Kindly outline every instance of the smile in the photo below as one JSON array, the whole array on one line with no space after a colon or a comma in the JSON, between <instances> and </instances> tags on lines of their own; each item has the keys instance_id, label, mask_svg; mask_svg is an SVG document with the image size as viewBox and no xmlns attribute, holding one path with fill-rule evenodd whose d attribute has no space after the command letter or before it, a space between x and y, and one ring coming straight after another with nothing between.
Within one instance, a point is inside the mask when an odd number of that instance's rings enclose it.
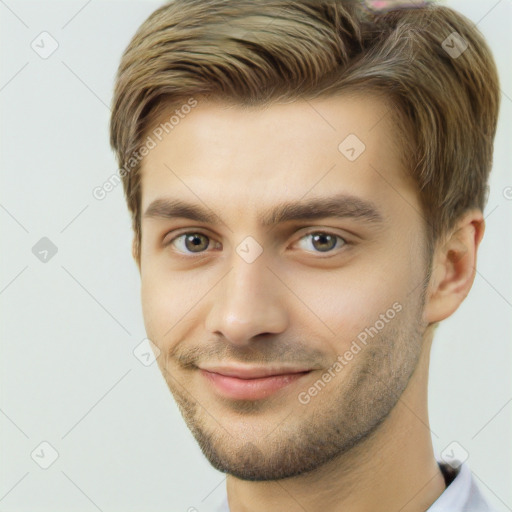
<instances>
[{"instance_id":1,"label":"smile","mask_svg":"<svg viewBox=\"0 0 512 512\"><path fill-rule=\"evenodd\" d=\"M267 374L270 372L260 371L250 371L246 372L231 370L214 371L212 370L200 369L201 374L214 388L221 395L232 399L245 400L256 400L266 398L274 394L280 390L296 382L306 375L312 370L297 370L299 371L283 370L288 373L278 373L274 370L275 373Z\"/></svg>"}]
</instances>

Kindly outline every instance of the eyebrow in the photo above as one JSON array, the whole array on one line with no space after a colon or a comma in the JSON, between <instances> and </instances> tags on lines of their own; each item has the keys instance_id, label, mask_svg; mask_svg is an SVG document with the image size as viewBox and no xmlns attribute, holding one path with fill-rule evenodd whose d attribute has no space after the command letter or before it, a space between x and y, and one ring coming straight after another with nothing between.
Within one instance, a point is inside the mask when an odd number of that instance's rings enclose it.
<instances>
[{"instance_id":1,"label":"eyebrow","mask_svg":"<svg viewBox=\"0 0 512 512\"><path fill-rule=\"evenodd\" d=\"M262 213L257 217L259 222L263 227L268 227L291 221L327 218L349 218L372 224L384 224L383 216L372 202L350 195L340 194L334 196L314 198L304 201L293 201L281 203ZM149 205L144 214L144 218L163 218L167 219L184 218L213 225L218 224L225 224L217 214L205 207L176 198L160 198L155 200Z\"/></svg>"}]
</instances>

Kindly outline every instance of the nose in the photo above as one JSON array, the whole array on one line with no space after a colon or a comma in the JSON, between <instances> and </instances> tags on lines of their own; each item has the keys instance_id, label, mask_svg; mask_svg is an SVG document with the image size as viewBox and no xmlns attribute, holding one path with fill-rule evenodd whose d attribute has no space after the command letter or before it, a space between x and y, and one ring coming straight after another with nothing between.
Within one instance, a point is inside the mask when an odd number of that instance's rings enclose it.
<instances>
[{"instance_id":1,"label":"nose","mask_svg":"<svg viewBox=\"0 0 512 512\"><path fill-rule=\"evenodd\" d=\"M250 345L252 340L257 336L264 334L278 334L286 330L288 323L288 315L286 309L286 289L276 276L267 266L266 260L262 256L252 263L248 263L235 254L231 270L216 288L218 293L213 297L213 305L209 312L206 322L206 328L210 334L220 335L230 343L240 346Z\"/></svg>"}]
</instances>

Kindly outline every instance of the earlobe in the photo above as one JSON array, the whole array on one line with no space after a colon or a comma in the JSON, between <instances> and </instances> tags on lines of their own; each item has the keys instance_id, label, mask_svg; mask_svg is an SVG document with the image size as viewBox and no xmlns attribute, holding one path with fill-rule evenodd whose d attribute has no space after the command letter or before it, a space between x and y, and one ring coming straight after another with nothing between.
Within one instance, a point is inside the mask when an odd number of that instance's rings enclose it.
<instances>
[{"instance_id":1,"label":"earlobe","mask_svg":"<svg viewBox=\"0 0 512 512\"><path fill-rule=\"evenodd\" d=\"M445 237L435 250L432 265L432 273L427 292L423 317L428 324L436 323L445 319L454 313L468 294L473 283L476 271L477 250L483 236L485 227L485 223L481 210L472 210L464 215L453 230Z\"/></svg>"}]
</instances>

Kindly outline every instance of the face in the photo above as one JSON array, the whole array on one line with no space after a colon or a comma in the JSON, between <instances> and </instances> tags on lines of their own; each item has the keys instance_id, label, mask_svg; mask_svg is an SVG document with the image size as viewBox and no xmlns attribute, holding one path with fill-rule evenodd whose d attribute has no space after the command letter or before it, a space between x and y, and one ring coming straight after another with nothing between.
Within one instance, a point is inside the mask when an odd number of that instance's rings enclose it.
<instances>
[{"instance_id":1,"label":"face","mask_svg":"<svg viewBox=\"0 0 512 512\"><path fill-rule=\"evenodd\" d=\"M422 315L426 270L424 233L417 190L403 170L399 143L385 103L373 97L339 97L247 108L212 102L199 103L144 159L142 171L141 271L143 314L148 337L159 349L158 365L188 425L213 467L243 479L268 480L292 476L316 469L369 438L387 418L403 392L419 360L425 327Z\"/></svg>"}]
</instances>

